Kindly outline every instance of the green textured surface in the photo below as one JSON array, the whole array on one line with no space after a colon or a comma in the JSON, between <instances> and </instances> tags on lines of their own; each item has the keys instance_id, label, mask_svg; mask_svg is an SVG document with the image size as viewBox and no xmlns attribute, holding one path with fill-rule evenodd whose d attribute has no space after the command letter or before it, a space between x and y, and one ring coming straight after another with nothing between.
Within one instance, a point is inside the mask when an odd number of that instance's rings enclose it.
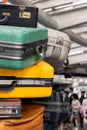
<instances>
[{"instance_id":1,"label":"green textured surface","mask_svg":"<svg viewBox=\"0 0 87 130\"><path fill-rule=\"evenodd\" d=\"M32 65L37 63L41 61L43 59L37 56L33 56L28 59L24 60L12 60L4 59L0 59L0 68L12 69L17 70L25 68L29 66L33 66Z\"/></svg>"},{"instance_id":2,"label":"green textured surface","mask_svg":"<svg viewBox=\"0 0 87 130\"><path fill-rule=\"evenodd\" d=\"M19 43L23 43L21 44L26 43L27 43L36 41L46 39L48 38L48 30L47 29L43 27L33 28L22 27L8 26L0 25L0 41L9 42L15 42L16 44Z\"/></svg>"}]
</instances>

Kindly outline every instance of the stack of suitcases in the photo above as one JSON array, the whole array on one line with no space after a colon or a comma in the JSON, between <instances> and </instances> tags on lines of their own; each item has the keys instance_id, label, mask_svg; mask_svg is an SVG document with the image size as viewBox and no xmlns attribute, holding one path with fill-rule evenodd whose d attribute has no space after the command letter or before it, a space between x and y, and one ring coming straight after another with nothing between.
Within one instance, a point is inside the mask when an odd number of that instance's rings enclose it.
<instances>
[{"instance_id":1,"label":"stack of suitcases","mask_svg":"<svg viewBox=\"0 0 87 130\"><path fill-rule=\"evenodd\" d=\"M23 98L38 98L47 97L51 96L52 92L52 81L54 73L54 70L52 66L47 63L43 61L46 55L48 36L48 30L45 28L41 28L37 27L38 9L39 8L27 7L23 6L5 5L1 4L3 5L0 5L0 99L0 130L19 130L17 129L25 130L23 129L30 130L42 130L43 128L43 121L44 107L40 105L23 105L23 107L20 99Z\"/></svg>"}]
</instances>

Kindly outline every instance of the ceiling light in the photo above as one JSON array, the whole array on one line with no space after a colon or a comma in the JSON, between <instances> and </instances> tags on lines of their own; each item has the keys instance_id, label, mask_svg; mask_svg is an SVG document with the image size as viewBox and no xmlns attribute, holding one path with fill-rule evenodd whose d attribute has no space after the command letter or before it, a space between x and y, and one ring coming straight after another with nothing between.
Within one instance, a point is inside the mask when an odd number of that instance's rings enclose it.
<instances>
[{"instance_id":1,"label":"ceiling light","mask_svg":"<svg viewBox=\"0 0 87 130\"><path fill-rule=\"evenodd\" d=\"M78 0L80 1L73 2L73 4L74 6L83 4L87 3L87 0Z\"/></svg>"},{"instance_id":2,"label":"ceiling light","mask_svg":"<svg viewBox=\"0 0 87 130\"><path fill-rule=\"evenodd\" d=\"M77 51L75 52L70 52L69 55L70 56L76 55L84 53L84 51Z\"/></svg>"},{"instance_id":3,"label":"ceiling light","mask_svg":"<svg viewBox=\"0 0 87 130\"><path fill-rule=\"evenodd\" d=\"M44 9L44 12L47 12L52 11L52 8L47 8L49 9Z\"/></svg>"}]
</instances>

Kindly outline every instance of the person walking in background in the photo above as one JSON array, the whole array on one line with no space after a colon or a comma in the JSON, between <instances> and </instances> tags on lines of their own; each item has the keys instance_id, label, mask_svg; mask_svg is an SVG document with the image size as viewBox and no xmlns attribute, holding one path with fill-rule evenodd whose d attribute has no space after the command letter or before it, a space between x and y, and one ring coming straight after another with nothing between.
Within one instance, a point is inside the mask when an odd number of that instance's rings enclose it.
<instances>
[{"instance_id":1,"label":"person walking in background","mask_svg":"<svg viewBox=\"0 0 87 130\"><path fill-rule=\"evenodd\" d=\"M81 111L83 118L87 119L87 93L85 99L83 99L81 110Z\"/></svg>"},{"instance_id":2,"label":"person walking in background","mask_svg":"<svg viewBox=\"0 0 87 130\"><path fill-rule=\"evenodd\" d=\"M85 98L85 91L81 91L81 96L79 100L82 106L82 103ZM82 115L80 115L80 119L81 123L80 121L81 125L81 128L83 128L83 119Z\"/></svg>"},{"instance_id":3,"label":"person walking in background","mask_svg":"<svg viewBox=\"0 0 87 130\"><path fill-rule=\"evenodd\" d=\"M71 113L70 110L67 114L66 119L62 122L60 124L60 130L65 130L66 127L67 130L70 130L71 126L70 128L70 119ZM69 92L67 91L66 90L63 94L64 98L63 97L64 100L62 101L69 103L69 100L68 96ZM69 128L70 129L68 129L68 128Z\"/></svg>"},{"instance_id":4,"label":"person walking in background","mask_svg":"<svg viewBox=\"0 0 87 130\"><path fill-rule=\"evenodd\" d=\"M68 97L69 93L70 92L66 91L64 93L64 100L65 102L69 102L69 98Z\"/></svg>"},{"instance_id":5,"label":"person walking in background","mask_svg":"<svg viewBox=\"0 0 87 130\"><path fill-rule=\"evenodd\" d=\"M79 99L78 101L78 97L77 94L72 94L72 104L71 105L72 109L72 113L70 118L70 122L71 124L72 130L74 130L73 120L76 119L78 126L78 130L82 129L81 128L80 119L80 115L81 105Z\"/></svg>"},{"instance_id":6,"label":"person walking in background","mask_svg":"<svg viewBox=\"0 0 87 130\"><path fill-rule=\"evenodd\" d=\"M69 92L68 96L70 104L72 103L72 95L74 92L73 91L73 87L71 87L69 88Z\"/></svg>"},{"instance_id":7,"label":"person walking in background","mask_svg":"<svg viewBox=\"0 0 87 130\"><path fill-rule=\"evenodd\" d=\"M73 93L73 87L70 87L69 89L69 93L68 97L72 97L71 96Z\"/></svg>"},{"instance_id":8,"label":"person walking in background","mask_svg":"<svg viewBox=\"0 0 87 130\"><path fill-rule=\"evenodd\" d=\"M70 87L69 90L69 94L68 95L70 106L72 103L72 95L74 92L74 91L73 87ZM76 123L74 118L73 123L75 128L76 127ZM72 107L70 111L72 112Z\"/></svg>"},{"instance_id":9,"label":"person walking in background","mask_svg":"<svg viewBox=\"0 0 87 130\"><path fill-rule=\"evenodd\" d=\"M85 91L81 91L81 96L79 100L82 106L83 99L85 99Z\"/></svg>"}]
</instances>

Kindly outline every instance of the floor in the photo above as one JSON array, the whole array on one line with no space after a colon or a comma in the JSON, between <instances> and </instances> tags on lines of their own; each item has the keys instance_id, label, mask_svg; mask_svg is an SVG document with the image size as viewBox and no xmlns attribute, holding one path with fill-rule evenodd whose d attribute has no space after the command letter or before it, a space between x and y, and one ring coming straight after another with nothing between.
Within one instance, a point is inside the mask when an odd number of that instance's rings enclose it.
<instances>
[{"instance_id":1,"label":"floor","mask_svg":"<svg viewBox=\"0 0 87 130\"><path fill-rule=\"evenodd\" d=\"M84 128L80 130L87 130L87 120L84 120ZM75 130L78 130L78 128L75 128ZM60 130L59 127L58 130Z\"/></svg>"},{"instance_id":2,"label":"floor","mask_svg":"<svg viewBox=\"0 0 87 130\"><path fill-rule=\"evenodd\" d=\"M87 120L84 120L84 128L80 130L87 130ZM78 130L76 127L75 130Z\"/></svg>"}]
</instances>

